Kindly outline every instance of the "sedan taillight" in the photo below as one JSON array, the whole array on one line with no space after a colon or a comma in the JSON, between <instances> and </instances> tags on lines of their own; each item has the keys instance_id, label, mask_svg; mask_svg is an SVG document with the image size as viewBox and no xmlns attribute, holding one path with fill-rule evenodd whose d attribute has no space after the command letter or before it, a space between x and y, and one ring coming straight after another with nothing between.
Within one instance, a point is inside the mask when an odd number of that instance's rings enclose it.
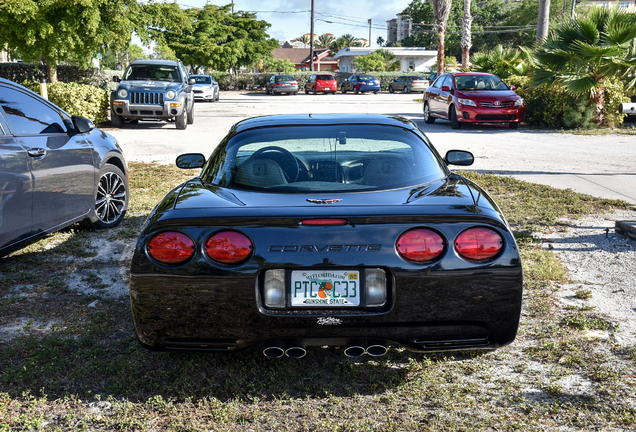
<instances>
[{"instance_id":1,"label":"sedan taillight","mask_svg":"<svg viewBox=\"0 0 636 432\"><path fill-rule=\"evenodd\" d=\"M455 241L455 248L460 256L470 261L482 262L490 260L500 253L503 248L503 240L499 233L489 228L480 227L478 228L472 228L462 232Z\"/></svg>"},{"instance_id":2,"label":"sedan taillight","mask_svg":"<svg viewBox=\"0 0 636 432\"><path fill-rule=\"evenodd\" d=\"M433 231L428 229L413 229L402 234L398 239L396 243L396 247L401 257L409 261L420 263L429 262L439 257L443 252L445 245L444 239L440 235Z\"/></svg>"},{"instance_id":3,"label":"sedan taillight","mask_svg":"<svg viewBox=\"0 0 636 432\"><path fill-rule=\"evenodd\" d=\"M192 257L194 253L194 241L186 235L178 232L164 232L153 237L147 244L147 253L153 258L161 263L173 265L183 263Z\"/></svg>"},{"instance_id":4,"label":"sedan taillight","mask_svg":"<svg viewBox=\"0 0 636 432\"><path fill-rule=\"evenodd\" d=\"M246 235L233 231L223 231L215 234L208 239L205 245L205 249L208 255L213 260L225 264L238 264L243 262L248 259L252 252L253 248L252 242Z\"/></svg>"}]
</instances>

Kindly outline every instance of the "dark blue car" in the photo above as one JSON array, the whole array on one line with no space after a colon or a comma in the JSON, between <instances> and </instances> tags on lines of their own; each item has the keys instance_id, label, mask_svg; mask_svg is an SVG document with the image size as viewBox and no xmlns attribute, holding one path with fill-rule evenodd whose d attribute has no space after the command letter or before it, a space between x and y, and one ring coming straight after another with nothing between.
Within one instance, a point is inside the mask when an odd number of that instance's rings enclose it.
<instances>
[{"instance_id":1,"label":"dark blue car","mask_svg":"<svg viewBox=\"0 0 636 432\"><path fill-rule=\"evenodd\" d=\"M347 93L347 91L351 91L355 93L355 94L368 92L372 92L376 95L380 90L380 81L371 75L362 74L360 75L353 75L350 77L342 84L341 88L342 94Z\"/></svg>"}]
</instances>

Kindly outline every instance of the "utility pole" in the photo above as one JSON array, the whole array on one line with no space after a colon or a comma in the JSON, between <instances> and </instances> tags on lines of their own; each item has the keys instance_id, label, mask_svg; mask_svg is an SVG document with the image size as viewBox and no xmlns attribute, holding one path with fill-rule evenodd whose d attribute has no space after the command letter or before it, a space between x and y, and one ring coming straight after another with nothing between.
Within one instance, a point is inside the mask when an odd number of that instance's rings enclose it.
<instances>
[{"instance_id":1,"label":"utility pole","mask_svg":"<svg viewBox=\"0 0 636 432\"><path fill-rule=\"evenodd\" d=\"M371 40L372 34L372 27L371 29L372 23L372 19L370 18L368 19L369 29L369 40L368 44L370 49L371 48L371 44L372 38Z\"/></svg>"},{"instance_id":2,"label":"utility pole","mask_svg":"<svg viewBox=\"0 0 636 432\"><path fill-rule=\"evenodd\" d=\"M311 14L310 21L311 19L310 26L310 71L314 71L314 63L313 59L314 55L314 0L311 0Z\"/></svg>"}]
</instances>

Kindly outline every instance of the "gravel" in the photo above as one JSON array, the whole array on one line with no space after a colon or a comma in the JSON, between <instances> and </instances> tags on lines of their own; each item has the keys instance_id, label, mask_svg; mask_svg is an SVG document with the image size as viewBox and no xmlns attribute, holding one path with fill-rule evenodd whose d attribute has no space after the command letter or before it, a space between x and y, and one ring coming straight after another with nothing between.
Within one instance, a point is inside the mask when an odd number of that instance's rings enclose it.
<instances>
[{"instance_id":1,"label":"gravel","mask_svg":"<svg viewBox=\"0 0 636 432\"><path fill-rule=\"evenodd\" d=\"M622 220L636 220L636 210L621 210L613 213L586 216L579 219L563 219L551 232L535 233L536 237L542 239L544 247L556 253L568 270L570 283L561 285L558 295L564 306L591 307L615 326L614 330L609 332L592 331L587 334L589 338L600 339L613 338L619 345L632 346L636 345L636 241L615 232L615 222ZM587 299L576 298L576 292L582 290L591 290L591 297Z\"/></svg>"}]
</instances>

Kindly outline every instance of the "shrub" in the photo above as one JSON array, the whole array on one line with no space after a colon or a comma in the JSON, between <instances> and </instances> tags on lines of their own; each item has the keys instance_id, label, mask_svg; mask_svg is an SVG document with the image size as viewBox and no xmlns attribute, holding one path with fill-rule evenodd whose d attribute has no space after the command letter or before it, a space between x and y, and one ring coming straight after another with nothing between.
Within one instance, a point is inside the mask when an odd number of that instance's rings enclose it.
<instances>
[{"instance_id":1,"label":"shrub","mask_svg":"<svg viewBox=\"0 0 636 432\"><path fill-rule=\"evenodd\" d=\"M630 102L631 100L624 86L623 82L615 78L608 78L605 82L604 109L604 125L611 127L615 127L622 124L627 115L619 113L619 105L624 102Z\"/></svg>"},{"instance_id":2,"label":"shrub","mask_svg":"<svg viewBox=\"0 0 636 432\"><path fill-rule=\"evenodd\" d=\"M71 115L80 116L91 119L94 123L99 123L107 121L107 115L109 104L109 96L107 91L90 85L73 83L58 82L47 86L48 99ZM40 92L40 84L33 81L25 81L20 84L38 93Z\"/></svg>"}]
</instances>

